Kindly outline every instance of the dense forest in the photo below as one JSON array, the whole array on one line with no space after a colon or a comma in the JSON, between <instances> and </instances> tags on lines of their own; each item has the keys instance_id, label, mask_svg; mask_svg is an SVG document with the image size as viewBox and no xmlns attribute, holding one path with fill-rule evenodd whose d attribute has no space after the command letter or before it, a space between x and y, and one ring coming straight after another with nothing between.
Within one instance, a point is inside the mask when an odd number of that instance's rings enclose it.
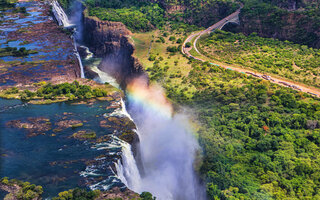
<instances>
[{"instance_id":1,"label":"dense forest","mask_svg":"<svg viewBox=\"0 0 320 200\"><path fill-rule=\"evenodd\" d=\"M257 79L243 74L213 66L207 63L201 64L194 61L192 70L184 80L186 87L196 87L196 91L191 96L186 94L183 90L178 90L174 87L166 87L168 95L171 99L195 110L202 125L198 133L204 156L201 172L207 181L207 191L210 199L316 199L320 197L319 180L320 165L318 159L320 126L319 122L320 116L320 102L309 95L278 86L267 81Z\"/></svg>"},{"instance_id":2,"label":"dense forest","mask_svg":"<svg viewBox=\"0 0 320 200\"><path fill-rule=\"evenodd\" d=\"M115 0L109 1L93 0L89 0L85 2L88 7L90 16L96 16L103 20L123 22L131 31L138 32L142 31L143 32L152 30L158 28L162 28L169 21L172 23L186 23L191 25L206 26L211 25L211 23L216 22L231 13L239 7L239 5L230 0L212 0L204 2L198 0L190 1L135 1L129 0L121 1ZM65 5L67 0L61 0Z\"/></svg>"}]
</instances>

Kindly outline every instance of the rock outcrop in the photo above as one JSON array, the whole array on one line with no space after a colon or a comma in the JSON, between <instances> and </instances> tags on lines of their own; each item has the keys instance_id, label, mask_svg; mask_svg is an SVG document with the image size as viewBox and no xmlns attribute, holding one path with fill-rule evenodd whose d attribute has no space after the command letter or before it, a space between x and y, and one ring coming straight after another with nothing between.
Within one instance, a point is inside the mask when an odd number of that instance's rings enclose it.
<instances>
[{"instance_id":1,"label":"rock outcrop","mask_svg":"<svg viewBox=\"0 0 320 200\"><path fill-rule=\"evenodd\" d=\"M137 59L132 56L134 49L134 45L130 42L130 38L128 37L131 33L126 27L125 25L120 22L116 22L102 21L96 17L88 16L87 11L88 10L84 10L84 41L92 52L97 56L104 58L99 66L100 70L107 72L116 78L119 83L124 87L129 80L135 76L145 74L142 66Z\"/></svg>"},{"instance_id":2,"label":"rock outcrop","mask_svg":"<svg viewBox=\"0 0 320 200\"><path fill-rule=\"evenodd\" d=\"M240 17L240 24L239 31L247 35L253 32L257 32L259 36L264 37L269 37L276 38L282 40L287 40L292 41L296 43L303 44L316 48L320 48L320 30L315 19L301 12L292 12L283 10L282 12L269 13L265 15L264 14L260 14L256 16L252 16L246 13L242 13Z\"/></svg>"}]
</instances>

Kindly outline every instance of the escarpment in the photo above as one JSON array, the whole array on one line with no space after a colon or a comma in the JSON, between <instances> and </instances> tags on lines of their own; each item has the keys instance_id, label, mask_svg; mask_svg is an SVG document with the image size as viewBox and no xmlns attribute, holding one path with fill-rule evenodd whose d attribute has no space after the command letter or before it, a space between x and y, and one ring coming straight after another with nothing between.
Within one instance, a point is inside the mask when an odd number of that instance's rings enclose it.
<instances>
[{"instance_id":1,"label":"escarpment","mask_svg":"<svg viewBox=\"0 0 320 200\"><path fill-rule=\"evenodd\" d=\"M278 18L274 18L274 14L271 13L267 15L259 15L255 17L247 14L248 13L242 13L240 19L240 26L238 31L242 32L247 35L253 32L257 32L259 36L264 37L269 37L276 38L282 40L287 40L291 41L295 43L304 44L316 48L320 48L320 30L315 19L311 18L304 13L284 11L282 14L278 14Z\"/></svg>"},{"instance_id":2,"label":"escarpment","mask_svg":"<svg viewBox=\"0 0 320 200\"><path fill-rule=\"evenodd\" d=\"M122 87L125 87L129 80L137 76L144 75L144 71L142 66L136 58L132 56L134 51L134 45L130 42L130 38L128 37L131 33L126 27L125 25L120 22L102 21L96 17L88 16L86 9L84 12L84 41L88 46L90 50L97 56L103 58L102 63L98 66L100 70L107 72L111 75L115 77Z\"/></svg>"}]
</instances>

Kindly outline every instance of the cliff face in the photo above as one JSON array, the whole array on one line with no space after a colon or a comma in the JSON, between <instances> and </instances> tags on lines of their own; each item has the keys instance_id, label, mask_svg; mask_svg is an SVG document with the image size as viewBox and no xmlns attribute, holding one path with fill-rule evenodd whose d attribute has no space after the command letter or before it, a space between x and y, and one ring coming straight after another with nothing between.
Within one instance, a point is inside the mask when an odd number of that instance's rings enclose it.
<instances>
[{"instance_id":1,"label":"cliff face","mask_svg":"<svg viewBox=\"0 0 320 200\"><path fill-rule=\"evenodd\" d=\"M203 1L200 3L194 4L194 1L176 0L172 1L168 0L154 0L150 2L155 2L160 4L166 11L166 12L170 14L175 13L183 13L183 20L187 23L205 27L208 27L235 11L239 5L231 1Z\"/></svg>"},{"instance_id":2,"label":"cliff face","mask_svg":"<svg viewBox=\"0 0 320 200\"><path fill-rule=\"evenodd\" d=\"M277 12L265 14L259 14L255 16L251 16L245 12L241 13L240 20L240 26L237 30L245 34L249 34L253 32L257 32L259 36L266 37L271 37L276 38L282 40L287 40L292 41L296 43L303 44L316 48L320 48L320 28L319 23L316 19L309 16L301 12L294 12L285 11Z\"/></svg>"},{"instance_id":3,"label":"cliff face","mask_svg":"<svg viewBox=\"0 0 320 200\"><path fill-rule=\"evenodd\" d=\"M115 77L121 85L121 86L125 87L126 83L132 78L136 76L144 74L144 71L142 66L137 59L132 56L134 49L134 45L130 41L129 37L128 37L131 33L123 23L117 22L102 21L95 17L88 16L85 9L84 14L84 41L92 52L97 56L104 58L99 67L100 69L109 73Z\"/></svg>"}]
</instances>

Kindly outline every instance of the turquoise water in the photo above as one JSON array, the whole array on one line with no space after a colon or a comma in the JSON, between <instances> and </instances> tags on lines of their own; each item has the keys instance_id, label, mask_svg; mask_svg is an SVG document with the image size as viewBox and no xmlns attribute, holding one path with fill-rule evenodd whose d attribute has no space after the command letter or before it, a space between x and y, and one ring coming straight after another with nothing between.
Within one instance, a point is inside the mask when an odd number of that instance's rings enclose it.
<instances>
[{"instance_id":1,"label":"turquoise water","mask_svg":"<svg viewBox=\"0 0 320 200\"><path fill-rule=\"evenodd\" d=\"M0 148L1 152L0 163L0 177L8 177L30 182L44 187L45 192L44 197L48 197L53 196L62 191L77 187L87 187L98 183L104 180L94 189L99 189L108 188L114 186L124 186L114 174L110 167L112 163L116 162L121 154L121 146L113 141L97 144L108 148L95 149L96 143L88 141L80 141L69 137L74 133L80 130L91 130L95 131L98 137L112 134L113 130L100 127L99 122L104 119L103 114L112 112L113 110L105 110L109 103L105 101L98 101L91 105L74 105L70 103L56 103L48 105L37 105L25 104L21 101L0 99ZM32 137L27 137L27 130L7 127L6 123L11 120L25 120L30 117L44 117L49 119L52 124L52 129L43 133L45 134ZM81 120L84 125L75 129L68 128L56 133L53 131L58 121L67 120L62 118ZM50 136L54 133L57 136ZM63 114L66 112L70 114Z\"/></svg>"}]
</instances>

